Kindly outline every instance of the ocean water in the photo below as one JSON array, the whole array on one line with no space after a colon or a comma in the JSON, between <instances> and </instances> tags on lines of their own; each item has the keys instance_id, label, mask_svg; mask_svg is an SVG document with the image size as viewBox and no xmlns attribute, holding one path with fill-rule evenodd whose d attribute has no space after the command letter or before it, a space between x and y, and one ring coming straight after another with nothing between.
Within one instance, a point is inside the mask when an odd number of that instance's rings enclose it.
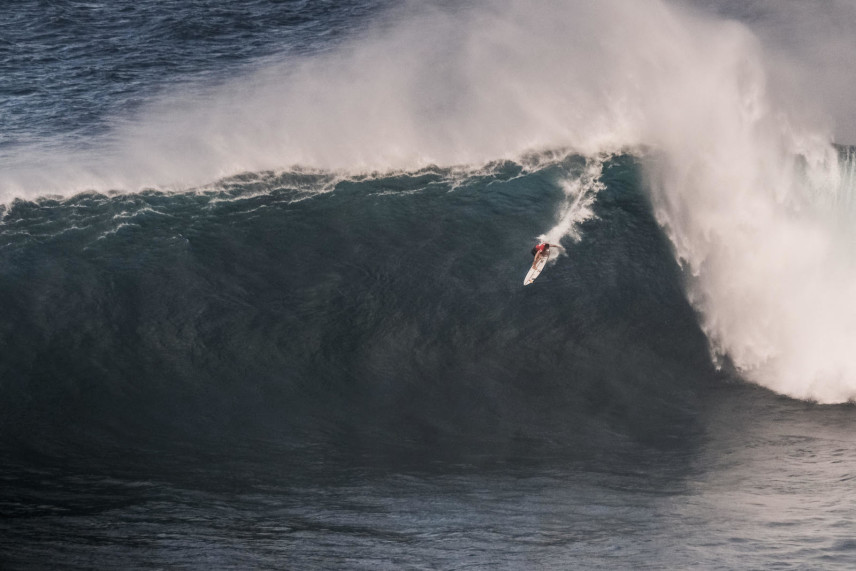
<instances>
[{"instance_id":1,"label":"ocean water","mask_svg":"<svg viewBox=\"0 0 856 571\"><path fill-rule=\"evenodd\" d=\"M856 563L856 358L854 210L856 121L844 95L853 84L854 7L765 1L621 2L317 2L245 2L19 2L9 6L0 23L0 566L5 569L685 569L851 569ZM561 252L532 286L521 285L538 239L560 244Z\"/></svg>"}]
</instances>

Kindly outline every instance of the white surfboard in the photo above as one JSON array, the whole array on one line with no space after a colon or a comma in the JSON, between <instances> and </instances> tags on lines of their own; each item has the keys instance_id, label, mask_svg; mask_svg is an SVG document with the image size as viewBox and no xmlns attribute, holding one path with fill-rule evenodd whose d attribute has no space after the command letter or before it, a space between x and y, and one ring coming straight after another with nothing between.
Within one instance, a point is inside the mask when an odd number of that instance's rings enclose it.
<instances>
[{"instance_id":1,"label":"white surfboard","mask_svg":"<svg viewBox=\"0 0 856 571\"><path fill-rule=\"evenodd\" d=\"M542 256L535 267L531 267L526 276L524 280L524 286L532 283L540 274L546 265L553 252L553 247L548 251L546 256Z\"/></svg>"}]
</instances>

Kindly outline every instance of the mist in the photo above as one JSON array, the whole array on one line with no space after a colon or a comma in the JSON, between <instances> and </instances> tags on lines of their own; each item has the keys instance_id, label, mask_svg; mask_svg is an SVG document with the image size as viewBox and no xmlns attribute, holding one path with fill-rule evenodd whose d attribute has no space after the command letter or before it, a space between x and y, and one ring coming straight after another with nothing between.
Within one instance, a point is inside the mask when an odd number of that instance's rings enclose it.
<instances>
[{"instance_id":1,"label":"mist","mask_svg":"<svg viewBox=\"0 0 856 571\"><path fill-rule=\"evenodd\" d=\"M686 84L701 75L694 69L707 64L691 58L726 40L717 38L735 26L716 18L707 23L659 0L628 3L546 0L535 5L517 0L465 4L404 4L346 44L324 54L259 61L225 83L210 85L191 79L159 97L132 116L113 117L109 134L87 144L86 150L57 141L7 154L0 184L0 198L92 190L187 189L244 171L273 170L301 167L355 172L418 168L431 164L471 164L518 157L521 153L567 147L585 155L648 143L643 132L653 107L661 106L651 97L674 82Z\"/></svg>"},{"instance_id":2,"label":"mist","mask_svg":"<svg viewBox=\"0 0 856 571\"><path fill-rule=\"evenodd\" d=\"M691 0L690 4L708 14L718 17L736 20L747 26L760 42L770 80L771 97L791 115L803 116L827 126L836 142L843 145L856 145L856 115L852 95L856 86L856 3L849 0Z\"/></svg>"}]
</instances>

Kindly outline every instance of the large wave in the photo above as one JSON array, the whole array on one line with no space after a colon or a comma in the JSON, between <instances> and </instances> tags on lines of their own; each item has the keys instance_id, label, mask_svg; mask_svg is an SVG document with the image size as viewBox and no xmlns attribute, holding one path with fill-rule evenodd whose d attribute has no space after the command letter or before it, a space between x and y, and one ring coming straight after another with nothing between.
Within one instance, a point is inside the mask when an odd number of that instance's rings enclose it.
<instances>
[{"instance_id":1,"label":"large wave","mask_svg":"<svg viewBox=\"0 0 856 571\"><path fill-rule=\"evenodd\" d=\"M856 279L845 228L836 209L849 194L845 162L832 144L836 115L824 114L823 97L811 97L798 80L803 69L768 47L769 34L755 33L743 24L664 1L547 1L537 3L505 0L500 2L402 7L343 47L297 60L259 63L256 70L224 85L177 88L131 119L117 122L110 136L93 144L96 151L55 152L43 159L34 148L9 160L2 184L3 197L93 189L188 188L243 171L277 170L295 165L349 173L398 170L414 171L429 165L474 165L544 150L568 150L593 158L625 150L644 158L654 209L689 277L688 290L717 359L727 359L750 380L791 396L836 403L856 397L856 362L849 351L856 340L856 312L850 309ZM567 221L544 235L574 232L586 203L571 203L560 217Z\"/></svg>"}]
</instances>

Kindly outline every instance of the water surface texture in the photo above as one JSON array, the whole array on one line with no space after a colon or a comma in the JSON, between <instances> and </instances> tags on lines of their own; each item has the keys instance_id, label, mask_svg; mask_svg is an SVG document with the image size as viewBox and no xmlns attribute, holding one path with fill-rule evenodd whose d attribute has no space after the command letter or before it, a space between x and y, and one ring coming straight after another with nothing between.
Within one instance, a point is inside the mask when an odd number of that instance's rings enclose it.
<instances>
[{"instance_id":1,"label":"water surface texture","mask_svg":"<svg viewBox=\"0 0 856 571\"><path fill-rule=\"evenodd\" d=\"M5 569L661 569L851 569L856 563L856 412L854 199L856 119L850 104L855 75L856 8L844 3L689 1L400 2L361 0L341 2L17 2L0 21L0 564ZM560 245L560 253L531 286L521 285L539 239Z\"/></svg>"}]
</instances>

